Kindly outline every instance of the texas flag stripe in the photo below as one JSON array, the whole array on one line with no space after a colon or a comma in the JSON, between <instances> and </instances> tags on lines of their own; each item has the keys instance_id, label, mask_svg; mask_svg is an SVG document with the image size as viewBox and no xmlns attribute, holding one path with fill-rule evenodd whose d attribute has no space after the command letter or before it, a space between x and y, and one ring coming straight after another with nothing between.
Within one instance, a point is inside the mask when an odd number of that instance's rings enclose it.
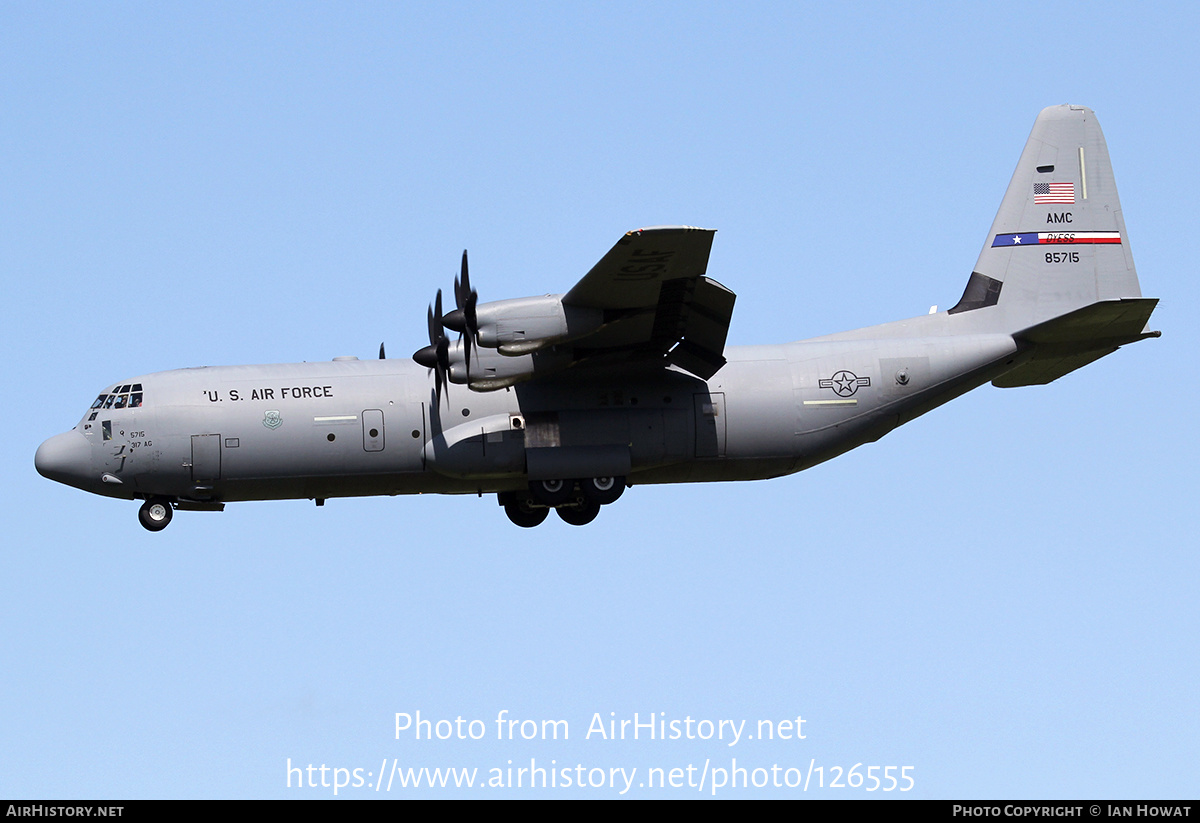
<instances>
[{"instance_id":1,"label":"texas flag stripe","mask_svg":"<svg viewBox=\"0 0 1200 823\"><path fill-rule=\"evenodd\" d=\"M1053 232L997 234L994 239L991 247L1017 246L1022 245L1033 246L1040 245L1121 244L1120 232Z\"/></svg>"}]
</instances>

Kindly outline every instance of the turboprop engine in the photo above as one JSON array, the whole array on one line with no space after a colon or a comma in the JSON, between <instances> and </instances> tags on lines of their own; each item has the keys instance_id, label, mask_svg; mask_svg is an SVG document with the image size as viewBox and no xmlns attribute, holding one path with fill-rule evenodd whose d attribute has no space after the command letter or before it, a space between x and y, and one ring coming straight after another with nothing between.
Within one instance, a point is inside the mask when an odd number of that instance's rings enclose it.
<instances>
[{"instance_id":1,"label":"turboprop engine","mask_svg":"<svg viewBox=\"0 0 1200 823\"><path fill-rule=\"evenodd\" d=\"M436 373L435 385L438 396L446 382L467 386L476 391L493 391L566 367L572 362L568 352L554 350L555 345L593 333L605 324L604 312L599 309L564 305L561 295L508 299L479 305L477 292L470 286L467 255L464 250L460 276L455 278L454 289L456 308L443 315L441 289L428 312L429 345L415 352L412 359ZM459 341L450 341L443 329L459 332Z\"/></svg>"},{"instance_id":2,"label":"turboprop engine","mask_svg":"<svg viewBox=\"0 0 1200 823\"><path fill-rule=\"evenodd\" d=\"M476 306L474 323L469 325L464 311L460 309L448 313L443 319L443 326L464 335L472 332L476 343L482 347L498 350L502 355L513 356L522 355L589 334L600 328L605 320L600 309L575 307L562 303L562 295L547 295L539 297L518 298L491 302Z\"/></svg>"}]
</instances>

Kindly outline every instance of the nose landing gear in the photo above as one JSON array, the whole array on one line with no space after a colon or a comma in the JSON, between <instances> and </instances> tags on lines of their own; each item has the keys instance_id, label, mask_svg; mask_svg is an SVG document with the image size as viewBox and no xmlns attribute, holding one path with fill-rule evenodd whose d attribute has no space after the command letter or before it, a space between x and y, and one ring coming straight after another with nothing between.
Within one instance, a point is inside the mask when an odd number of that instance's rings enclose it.
<instances>
[{"instance_id":1,"label":"nose landing gear","mask_svg":"<svg viewBox=\"0 0 1200 823\"><path fill-rule=\"evenodd\" d=\"M165 528L171 521L173 514L172 503L164 498L150 498L143 503L139 510L138 515L141 525L149 531L156 532Z\"/></svg>"}]
</instances>

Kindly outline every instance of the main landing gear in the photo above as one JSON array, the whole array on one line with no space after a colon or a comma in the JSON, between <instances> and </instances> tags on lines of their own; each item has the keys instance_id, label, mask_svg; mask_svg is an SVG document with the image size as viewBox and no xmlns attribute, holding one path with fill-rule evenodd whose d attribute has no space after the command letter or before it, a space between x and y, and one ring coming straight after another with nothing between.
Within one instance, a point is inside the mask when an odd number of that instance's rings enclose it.
<instances>
[{"instance_id":1,"label":"main landing gear","mask_svg":"<svg viewBox=\"0 0 1200 823\"><path fill-rule=\"evenodd\" d=\"M528 492L502 492L498 494L498 501L505 509L506 514L513 523L524 528L530 528L542 524L552 507L564 522L578 526L586 525L596 518L602 506L616 501L625 489L625 477L599 477L574 480L543 480L530 482Z\"/></svg>"},{"instance_id":2,"label":"main landing gear","mask_svg":"<svg viewBox=\"0 0 1200 823\"><path fill-rule=\"evenodd\" d=\"M528 496L519 497L512 493L501 493L499 497L507 515L512 522L518 526L525 528L531 528L541 524L547 517L549 513L549 508L535 506ZM506 495L514 495L510 499L506 499Z\"/></svg>"},{"instance_id":3,"label":"main landing gear","mask_svg":"<svg viewBox=\"0 0 1200 823\"><path fill-rule=\"evenodd\" d=\"M156 532L165 528L171 521L173 514L173 508L169 500L162 498L150 498L145 501L139 509L138 515L141 525L149 531Z\"/></svg>"}]
</instances>

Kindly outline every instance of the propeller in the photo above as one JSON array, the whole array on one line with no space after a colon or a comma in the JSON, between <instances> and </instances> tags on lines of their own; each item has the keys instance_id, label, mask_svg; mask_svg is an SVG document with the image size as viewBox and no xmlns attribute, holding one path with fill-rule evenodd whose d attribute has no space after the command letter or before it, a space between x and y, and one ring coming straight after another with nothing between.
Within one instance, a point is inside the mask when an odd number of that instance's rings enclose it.
<instances>
[{"instance_id":1,"label":"propeller","mask_svg":"<svg viewBox=\"0 0 1200 823\"><path fill-rule=\"evenodd\" d=\"M477 292L470 287L467 253L464 249L460 275L455 277L454 290L456 309L442 315L442 290L438 290L434 305L430 306L427 317L429 345L417 351L412 357L416 362L435 372L435 390L439 400L444 386L448 385L450 368L449 355L450 342L443 329L459 332L464 355L467 376L469 381L472 348L476 345L478 326L476 307L478 300Z\"/></svg>"},{"instance_id":2,"label":"propeller","mask_svg":"<svg viewBox=\"0 0 1200 823\"><path fill-rule=\"evenodd\" d=\"M435 372L435 391L439 401L444 386L447 384L449 371L449 340L442 330L442 293L439 288L435 300L435 304L428 308L427 321L430 344L416 352L413 356L414 361Z\"/></svg>"},{"instance_id":3,"label":"propeller","mask_svg":"<svg viewBox=\"0 0 1200 823\"><path fill-rule=\"evenodd\" d=\"M461 275L455 278L454 287L456 310L449 312L442 320L443 325L449 330L460 332L468 376L470 372L471 351L478 332L478 324L476 308L478 300L478 293L470 287L467 250L464 250L462 258Z\"/></svg>"}]
</instances>

